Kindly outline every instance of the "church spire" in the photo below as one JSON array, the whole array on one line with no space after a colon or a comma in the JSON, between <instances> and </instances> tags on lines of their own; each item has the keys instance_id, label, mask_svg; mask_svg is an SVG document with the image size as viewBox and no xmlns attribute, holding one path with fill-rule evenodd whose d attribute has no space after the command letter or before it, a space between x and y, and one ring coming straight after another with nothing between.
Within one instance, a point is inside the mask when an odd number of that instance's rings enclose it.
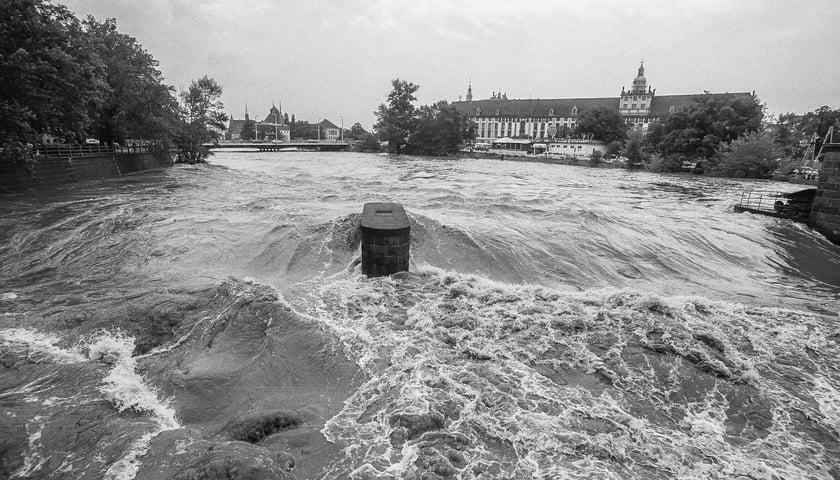
<instances>
[{"instance_id":1,"label":"church spire","mask_svg":"<svg viewBox=\"0 0 840 480\"><path fill-rule=\"evenodd\" d=\"M471 87L471 78L469 79L468 90L466 96L466 101L471 102L473 97Z\"/></svg>"},{"instance_id":2,"label":"church spire","mask_svg":"<svg viewBox=\"0 0 840 480\"><path fill-rule=\"evenodd\" d=\"M245 104L245 121L249 121L249 116L247 102Z\"/></svg>"}]
</instances>

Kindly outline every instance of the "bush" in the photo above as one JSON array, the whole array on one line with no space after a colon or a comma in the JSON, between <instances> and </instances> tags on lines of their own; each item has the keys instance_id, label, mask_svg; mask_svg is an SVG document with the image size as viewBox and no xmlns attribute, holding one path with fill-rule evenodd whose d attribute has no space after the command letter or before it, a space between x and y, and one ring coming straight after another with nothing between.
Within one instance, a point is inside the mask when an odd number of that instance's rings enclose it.
<instances>
[{"instance_id":1,"label":"bush","mask_svg":"<svg viewBox=\"0 0 840 480\"><path fill-rule=\"evenodd\" d=\"M364 132L360 141L354 144L354 150L361 152L368 152L377 153L381 152L381 147L378 138L374 135L368 132Z\"/></svg>"},{"instance_id":2,"label":"bush","mask_svg":"<svg viewBox=\"0 0 840 480\"><path fill-rule=\"evenodd\" d=\"M780 155L780 150L774 141L773 134L766 132L753 132L745 135L732 141L731 144L720 147L717 156L717 163L711 170L711 175L739 178L755 178L764 179L771 178L773 173L779 166L777 159Z\"/></svg>"}]
</instances>

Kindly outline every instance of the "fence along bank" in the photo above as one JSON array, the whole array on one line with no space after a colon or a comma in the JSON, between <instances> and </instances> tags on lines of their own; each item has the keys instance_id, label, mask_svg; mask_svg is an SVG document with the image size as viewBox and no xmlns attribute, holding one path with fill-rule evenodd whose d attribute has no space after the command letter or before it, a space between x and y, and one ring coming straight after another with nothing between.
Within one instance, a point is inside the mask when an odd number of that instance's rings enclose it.
<instances>
[{"instance_id":1,"label":"fence along bank","mask_svg":"<svg viewBox=\"0 0 840 480\"><path fill-rule=\"evenodd\" d=\"M171 155L164 149L151 141L143 144L120 147L96 145L42 145L38 147L29 162L23 163L0 163L0 192L9 192L35 188L47 188L74 182L118 177L127 174L148 170L171 167L173 163Z\"/></svg>"}]
</instances>

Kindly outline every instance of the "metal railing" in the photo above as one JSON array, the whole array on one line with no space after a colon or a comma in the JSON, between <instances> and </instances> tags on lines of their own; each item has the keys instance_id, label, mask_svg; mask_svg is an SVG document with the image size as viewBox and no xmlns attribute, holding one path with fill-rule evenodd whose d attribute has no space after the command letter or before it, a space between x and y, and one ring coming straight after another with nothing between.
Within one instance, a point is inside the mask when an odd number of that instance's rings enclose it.
<instances>
[{"instance_id":1,"label":"metal railing","mask_svg":"<svg viewBox=\"0 0 840 480\"><path fill-rule=\"evenodd\" d=\"M156 146L152 144L130 145L121 146L103 145L72 145L56 144L54 145L42 145L36 148L36 157L41 156L48 158L63 157L84 157L108 154L121 153L151 153Z\"/></svg>"},{"instance_id":2,"label":"metal railing","mask_svg":"<svg viewBox=\"0 0 840 480\"><path fill-rule=\"evenodd\" d=\"M772 193L760 192L746 191L741 194L740 200L735 207L772 212L776 211L776 202L783 200L784 197L782 193Z\"/></svg>"}]
</instances>

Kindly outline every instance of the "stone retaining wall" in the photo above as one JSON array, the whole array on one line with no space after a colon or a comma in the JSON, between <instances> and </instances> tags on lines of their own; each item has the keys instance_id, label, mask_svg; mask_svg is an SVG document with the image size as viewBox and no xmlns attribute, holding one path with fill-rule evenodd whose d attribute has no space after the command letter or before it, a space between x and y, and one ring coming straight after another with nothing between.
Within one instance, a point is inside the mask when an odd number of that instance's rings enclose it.
<instances>
[{"instance_id":1,"label":"stone retaining wall","mask_svg":"<svg viewBox=\"0 0 840 480\"><path fill-rule=\"evenodd\" d=\"M17 165L0 165L0 192L8 192L36 188L47 188L73 182L109 178L146 170L170 167L173 161L166 154L140 153L106 153L108 154L74 157L40 157L28 167Z\"/></svg>"},{"instance_id":2,"label":"stone retaining wall","mask_svg":"<svg viewBox=\"0 0 840 480\"><path fill-rule=\"evenodd\" d=\"M821 232L830 240L835 243L840 244L840 144L826 144L823 148L824 155L820 172L818 185L811 212L810 223L815 229Z\"/></svg>"}]
</instances>

